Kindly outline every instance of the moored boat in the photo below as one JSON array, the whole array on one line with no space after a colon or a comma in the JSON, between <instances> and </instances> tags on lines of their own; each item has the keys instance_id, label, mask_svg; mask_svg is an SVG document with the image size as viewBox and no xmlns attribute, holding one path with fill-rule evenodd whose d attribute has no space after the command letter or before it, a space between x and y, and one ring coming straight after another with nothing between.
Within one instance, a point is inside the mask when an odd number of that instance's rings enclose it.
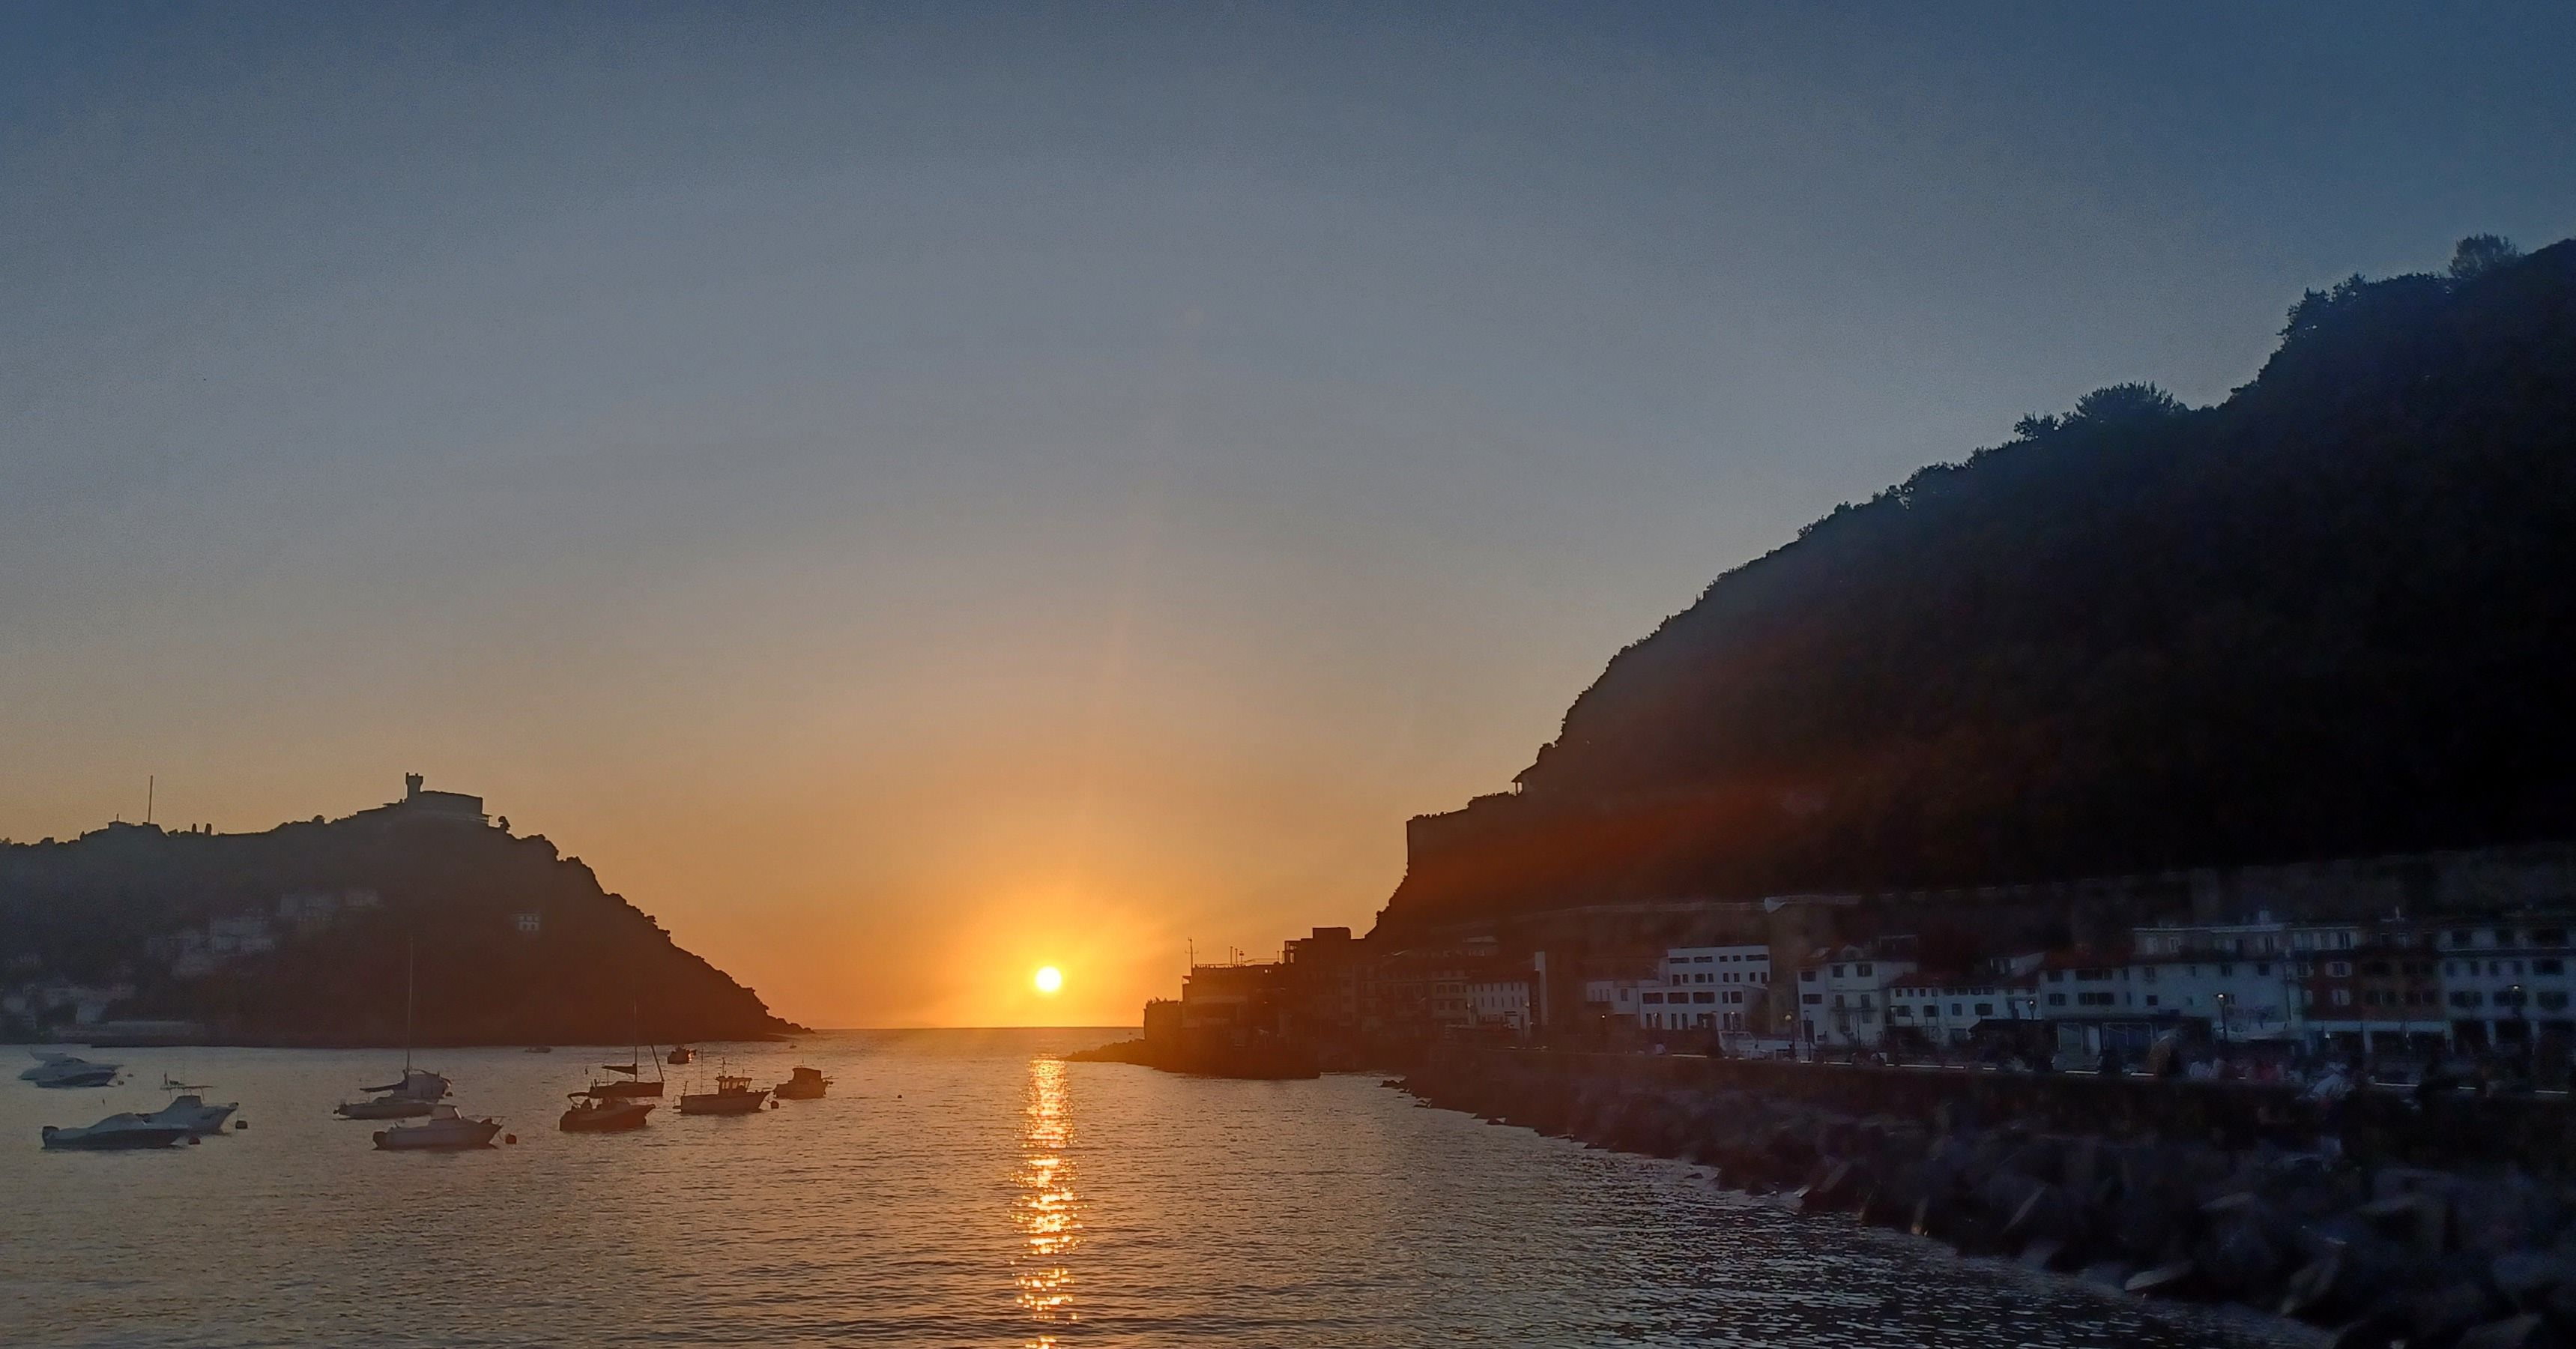
<instances>
[{"instance_id":1,"label":"moored boat","mask_svg":"<svg viewBox=\"0 0 2576 1349\"><path fill-rule=\"evenodd\" d=\"M650 1058L639 1053L640 1045L631 1040L629 1061L599 1065L602 1069L617 1076L607 1080L593 1080L583 1094L595 1099L624 1100L639 1098L660 1098L664 1093L664 1083L657 1055ZM648 1082L640 1078L641 1067L648 1061L654 1062L656 1078ZM631 1004L630 1015L635 1013Z\"/></svg>"},{"instance_id":2,"label":"moored boat","mask_svg":"<svg viewBox=\"0 0 2576 1349\"><path fill-rule=\"evenodd\" d=\"M575 1103L560 1117L559 1128L565 1132L609 1132L628 1131L644 1127L650 1112L656 1107L651 1102L628 1099L600 1099L594 1094L575 1093Z\"/></svg>"},{"instance_id":3,"label":"moored boat","mask_svg":"<svg viewBox=\"0 0 2576 1349\"><path fill-rule=\"evenodd\" d=\"M665 1059L666 1063L674 1066L685 1065L694 1062L696 1055L694 1049L686 1045L675 1045L669 1052Z\"/></svg>"},{"instance_id":4,"label":"moored boat","mask_svg":"<svg viewBox=\"0 0 2576 1349\"><path fill-rule=\"evenodd\" d=\"M334 1112L342 1118L369 1120L415 1118L429 1115L437 1103L450 1093L452 1085L444 1076L427 1070L408 1069L397 1083L361 1088L379 1094L369 1100L339 1103Z\"/></svg>"},{"instance_id":5,"label":"moored boat","mask_svg":"<svg viewBox=\"0 0 2576 1349\"><path fill-rule=\"evenodd\" d=\"M188 1137L191 1131L184 1125L165 1122L130 1112L109 1115L90 1126L69 1128L45 1126L41 1134L43 1148L55 1150L121 1150L166 1147Z\"/></svg>"},{"instance_id":6,"label":"moored boat","mask_svg":"<svg viewBox=\"0 0 2576 1349\"><path fill-rule=\"evenodd\" d=\"M679 1113L691 1115L744 1115L754 1113L761 1109L770 1094L766 1089L753 1088L748 1077L721 1073L716 1079L717 1089L709 1093L686 1093L679 1098Z\"/></svg>"},{"instance_id":7,"label":"moored boat","mask_svg":"<svg viewBox=\"0 0 2576 1349\"><path fill-rule=\"evenodd\" d=\"M47 1055L43 1062L21 1074L21 1078L41 1088L54 1089L90 1088L112 1085L121 1069L120 1065L95 1063L69 1055Z\"/></svg>"},{"instance_id":8,"label":"moored boat","mask_svg":"<svg viewBox=\"0 0 2576 1349\"><path fill-rule=\"evenodd\" d=\"M198 1094L185 1094L177 1097L167 1106L145 1118L158 1123L176 1125L199 1137L219 1134L225 1122L238 1108L238 1102L219 1105L207 1105Z\"/></svg>"},{"instance_id":9,"label":"moored boat","mask_svg":"<svg viewBox=\"0 0 2576 1349\"><path fill-rule=\"evenodd\" d=\"M814 1100L824 1098L831 1080L812 1067L798 1066L793 1069L789 1080L777 1085L773 1090L775 1097L784 1100Z\"/></svg>"},{"instance_id":10,"label":"moored boat","mask_svg":"<svg viewBox=\"0 0 2576 1349\"><path fill-rule=\"evenodd\" d=\"M453 1105L439 1104L419 1124L399 1125L373 1134L375 1145L382 1150L417 1150L448 1151L477 1149L490 1146L501 1127L497 1119L460 1116Z\"/></svg>"},{"instance_id":11,"label":"moored boat","mask_svg":"<svg viewBox=\"0 0 2576 1349\"><path fill-rule=\"evenodd\" d=\"M415 957L407 952L404 1072L394 1084L361 1087L362 1091L380 1094L366 1101L340 1103L333 1112L343 1119L374 1120L417 1118L431 1115L437 1104L449 1094L452 1084L442 1075L412 1066L412 1045L416 996Z\"/></svg>"}]
</instances>

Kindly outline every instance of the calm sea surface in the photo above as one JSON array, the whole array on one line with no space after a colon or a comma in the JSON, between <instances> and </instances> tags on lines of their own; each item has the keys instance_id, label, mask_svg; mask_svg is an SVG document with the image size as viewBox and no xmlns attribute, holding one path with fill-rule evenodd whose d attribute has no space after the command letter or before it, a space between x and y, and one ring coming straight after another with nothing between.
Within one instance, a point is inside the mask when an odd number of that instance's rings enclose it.
<instances>
[{"instance_id":1,"label":"calm sea surface","mask_svg":"<svg viewBox=\"0 0 2576 1349\"><path fill-rule=\"evenodd\" d=\"M1598 1152L1428 1108L1359 1076L1298 1083L1217 1082L1042 1057L1116 1036L1035 1032L855 1033L708 1051L768 1082L807 1062L837 1079L830 1097L738 1119L681 1118L663 1109L636 1135L564 1136L554 1118L601 1051L437 1051L421 1061L454 1077L461 1108L502 1115L518 1144L465 1155L379 1154L366 1124L330 1119L331 1104L400 1062L384 1052L135 1049L96 1056L128 1064L133 1084L105 1091L42 1091L10 1079L30 1060L12 1048L0 1086L0 1341L13 1345L437 1344L1356 1345L2143 1346L2286 1343L2259 1322L2161 1310L1840 1221L1812 1221L1712 1189L1687 1166ZM158 1108L165 1071L241 1102L250 1130L160 1153L42 1153L41 1124L87 1124L110 1108Z\"/></svg>"}]
</instances>

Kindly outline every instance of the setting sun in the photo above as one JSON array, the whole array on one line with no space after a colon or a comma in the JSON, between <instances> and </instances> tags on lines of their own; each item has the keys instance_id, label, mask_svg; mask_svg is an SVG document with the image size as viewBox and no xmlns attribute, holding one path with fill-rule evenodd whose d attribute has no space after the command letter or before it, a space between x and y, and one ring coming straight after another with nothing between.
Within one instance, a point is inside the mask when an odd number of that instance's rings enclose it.
<instances>
[{"instance_id":1,"label":"setting sun","mask_svg":"<svg viewBox=\"0 0 2576 1349\"><path fill-rule=\"evenodd\" d=\"M1034 979L1036 989L1042 994L1053 995L1061 989L1064 977L1056 967L1048 966L1037 969Z\"/></svg>"}]
</instances>

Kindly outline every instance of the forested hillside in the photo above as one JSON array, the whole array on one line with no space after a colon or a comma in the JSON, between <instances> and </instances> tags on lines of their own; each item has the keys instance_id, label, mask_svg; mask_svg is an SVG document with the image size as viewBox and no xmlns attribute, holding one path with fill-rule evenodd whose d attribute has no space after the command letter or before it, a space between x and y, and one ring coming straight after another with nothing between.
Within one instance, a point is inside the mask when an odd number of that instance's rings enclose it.
<instances>
[{"instance_id":1,"label":"forested hillside","mask_svg":"<svg viewBox=\"0 0 2576 1349\"><path fill-rule=\"evenodd\" d=\"M1519 780L1520 789L1428 823L1386 923L1584 900L2021 880L2576 836L2576 242L2522 257L2485 236L2463 242L2449 273L2349 282L2302 298L2260 376L2214 408L2188 409L2145 384L2099 390L2064 415L2023 418L2015 438L1834 512L1776 551L1718 579L1693 606L1614 658Z\"/></svg>"}]
</instances>

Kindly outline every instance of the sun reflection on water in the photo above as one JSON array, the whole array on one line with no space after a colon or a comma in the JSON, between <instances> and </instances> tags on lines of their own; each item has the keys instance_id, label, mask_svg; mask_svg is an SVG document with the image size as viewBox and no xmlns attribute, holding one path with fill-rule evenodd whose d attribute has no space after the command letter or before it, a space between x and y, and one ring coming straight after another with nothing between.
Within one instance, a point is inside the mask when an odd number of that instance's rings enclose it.
<instances>
[{"instance_id":1,"label":"sun reflection on water","mask_svg":"<svg viewBox=\"0 0 2576 1349\"><path fill-rule=\"evenodd\" d=\"M1063 1261L1080 1242L1079 1200L1072 1187L1073 1165L1066 1153L1071 1137L1071 1115L1065 1067L1060 1060L1048 1058L1030 1061L1023 1139L1024 1156L1017 1178L1020 1188L1014 1215L1026 1241L1014 1274L1019 1303L1034 1321L1051 1325L1076 1321L1072 1274ZM1052 1331L1041 1331L1025 1342L1029 1349L1050 1349L1058 1343Z\"/></svg>"}]
</instances>

